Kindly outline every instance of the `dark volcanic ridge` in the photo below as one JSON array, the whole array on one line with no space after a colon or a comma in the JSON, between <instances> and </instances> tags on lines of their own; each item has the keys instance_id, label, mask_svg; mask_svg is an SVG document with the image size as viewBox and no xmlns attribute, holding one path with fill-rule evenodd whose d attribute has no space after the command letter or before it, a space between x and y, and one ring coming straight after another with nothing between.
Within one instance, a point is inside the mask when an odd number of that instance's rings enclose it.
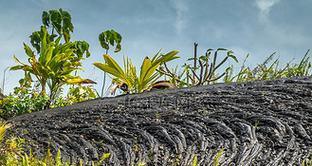
<instances>
[{"instance_id":1,"label":"dark volcanic ridge","mask_svg":"<svg viewBox=\"0 0 312 166\"><path fill-rule=\"evenodd\" d=\"M79 103L68 107L52 109L20 116L8 121L12 126L10 133L28 140L35 153L41 156L45 154L48 145L54 153L59 148L64 158L73 161L80 159L87 161L98 159L104 153L110 153L109 165L132 165L142 162L152 165L190 165L197 155L198 165L211 165L217 153L224 149L219 164L230 165L299 165L303 160L308 158L312 150L312 77L300 78L284 79L272 81L258 81L251 83L233 84L229 85L221 84L181 89L148 92L143 94L127 95L111 98L105 98Z\"/></svg>"}]
</instances>

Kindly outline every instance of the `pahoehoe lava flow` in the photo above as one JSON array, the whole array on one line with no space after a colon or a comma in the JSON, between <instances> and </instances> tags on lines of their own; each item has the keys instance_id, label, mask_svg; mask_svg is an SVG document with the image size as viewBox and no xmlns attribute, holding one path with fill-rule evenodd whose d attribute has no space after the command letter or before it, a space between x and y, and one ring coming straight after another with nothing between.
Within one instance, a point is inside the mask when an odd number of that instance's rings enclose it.
<instances>
[{"instance_id":1,"label":"pahoehoe lava flow","mask_svg":"<svg viewBox=\"0 0 312 166\"><path fill-rule=\"evenodd\" d=\"M220 165L299 165L303 160L308 158L312 151L312 77L299 78L283 79L268 81L258 81L246 83L220 84L179 89L147 92L142 94L126 95L110 98L104 98L75 104L71 106L46 110L17 117L9 120L12 125L8 133L30 140L29 145L37 155L45 155L48 145L54 153L59 148L64 158L73 161L80 159L87 161L98 159L104 153L111 153L107 165L134 165L139 162L144 162L148 165L178 165L189 166L196 155L199 165L211 165L215 156L220 150L224 149L220 161Z\"/></svg>"}]
</instances>

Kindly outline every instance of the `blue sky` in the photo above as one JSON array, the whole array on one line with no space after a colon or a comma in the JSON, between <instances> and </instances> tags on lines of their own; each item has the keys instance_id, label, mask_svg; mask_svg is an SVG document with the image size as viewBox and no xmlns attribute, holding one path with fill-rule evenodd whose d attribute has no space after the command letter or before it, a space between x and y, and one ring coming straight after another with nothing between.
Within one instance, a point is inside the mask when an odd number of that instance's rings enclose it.
<instances>
[{"instance_id":1,"label":"blue sky","mask_svg":"<svg viewBox=\"0 0 312 166\"><path fill-rule=\"evenodd\" d=\"M301 58L312 45L312 0L110 0L0 0L0 78L2 79L3 71L6 67L14 64L12 54L22 59L24 58L22 43L29 42L28 36L34 31L39 29L41 22L41 14L43 10L62 8L71 13L75 29L72 37L76 40L86 40L91 46L90 50L92 54L90 58L84 62L85 71L81 72L82 75L90 78L100 83L95 86L98 90L101 84L102 76L101 71L93 67L92 63L96 61L102 61L103 50L98 41L98 34L107 29L115 29L123 36L122 51L115 56L120 63L124 54L135 60L135 64L140 65L141 60L146 56L154 55L160 48L164 52L172 50L179 50L181 58L173 64L179 64L192 55L193 42L199 42L199 53L203 53L208 48L215 48L222 47L232 49L241 60L249 52L251 56L248 62L251 66L261 62L271 53L277 51L281 59L285 62L289 60ZM18 79L22 76L22 72L15 72L11 71L7 73L6 92L10 91L13 87L18 85Z\"/></svg>"}]
</instances>

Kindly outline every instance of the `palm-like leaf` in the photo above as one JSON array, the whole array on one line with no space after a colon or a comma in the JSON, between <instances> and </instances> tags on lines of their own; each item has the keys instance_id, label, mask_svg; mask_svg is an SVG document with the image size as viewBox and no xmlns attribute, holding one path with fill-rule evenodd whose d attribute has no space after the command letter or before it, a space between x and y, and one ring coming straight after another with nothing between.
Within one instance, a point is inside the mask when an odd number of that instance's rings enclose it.
<instances>
[{"instance_id":1,"label":"palm-like leaf","mask_svg":"<svg viewBox=\"0 0 312 166\"><path fill-rule=\"evenodd\" d=\"M114 77L112 82L118 84L126 83L131 93L140 93L148 89L158 80L161 75L157 71L161 64L172 60L178 58L177 53L179 51L171 51L170 53L164 54L157 53L153 58L146 57L143 61L140 70L139 76L137 76L137 72L135 67L130 59L124 57L124 68L122 69L118 64L112 57L108 55L104 55L104 59L105 63L94 63L94 65L105 72L109 73Z\"/></svg>"},{"instance_id":2,"label":"palm-like leaf","mask_svg":"<svg viewBox=\"0 0 312 166\"><path fill-rule=\"evenodd\" d=\"M5 123L1 122L0 123L0 142L2 142L5 135L6 130L11 126Z\"/></svg>"},{"instance_id":3,"label":"palm-like leaf","mask_svg":"<svg viewBox=\"0 0 312 166\"><path fill-rule=\"evenodd\" d=\"M55 41L51 41L50 38L51 37L48 33L46 27L42 26L40 33L40 40L39 44L40 50L38 57L37 57L28 45L24 44L24 48L26 53L29 58L28 60L29 64L23 63L20 60L14 56L14 58L18 65L11 67L11 70L22 70L31 74L35 76L40 83L42 87L42 93L46 92L45 88L47 84L50 89L51 96L55 96L55 93L57 93L62 85L67 84L76 84L95 83L91 80L85 79L78 77L71 76L72 71L80 70L81 64L81 60L83 59L82 54L86 53L87 46L86 43L68 42L61 44L60 41L61 38L59 38Z\"/></svg>"}]
</instances>

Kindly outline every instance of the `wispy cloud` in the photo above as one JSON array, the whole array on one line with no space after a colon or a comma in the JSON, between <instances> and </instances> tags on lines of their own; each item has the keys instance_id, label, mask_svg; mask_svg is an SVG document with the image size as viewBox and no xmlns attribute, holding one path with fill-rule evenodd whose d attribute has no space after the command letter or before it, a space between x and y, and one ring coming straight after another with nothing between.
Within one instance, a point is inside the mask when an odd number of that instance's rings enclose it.
<instances>
[{"instance_id":1,"label":"wispy cloud","mask_svg":"<svg viewBox=\"0 0 312 166\"><path fill-rule=\"evenodd\" d=\"M272 7L280 2L280 0L256 0L256 4L260 11L260 15L259 15L261 20L265 20L267 19Z\"/></svg>"},{"instance_id":2,"label":"wispy cloud","mask_svg":"<svg viewBox=\"0 0 312 166\"><path fill-rule=\"evenodd\" d=\"M270 36L271 38L271 42L275 41L274 42L281 46L287 46L291 47L303 45L306 42L308 42L308 37L305 36L300 29L294 28L296 27L290 26L284 27L271 20L269 16L271 11L274 6L279 5L277 4L281 2L281 0L256 0L257 7L259 8L259 16L260 20L264 25L263 27L265 34L264 36Z\"/></svg>"},{"instance_id":3,"label":"wispy cloud","mask_svg":"<svg viewBox=\"0 0 312 166\"><path fill-rule=\"evenodd\" d=\"M182 0L171 0L172 3L175 10L176 18L175 27L178 35L179 34L183 31L183 30L186 24L185 14L188 10L188 8L184 1Z\"/></svg>"}]
</instances>

